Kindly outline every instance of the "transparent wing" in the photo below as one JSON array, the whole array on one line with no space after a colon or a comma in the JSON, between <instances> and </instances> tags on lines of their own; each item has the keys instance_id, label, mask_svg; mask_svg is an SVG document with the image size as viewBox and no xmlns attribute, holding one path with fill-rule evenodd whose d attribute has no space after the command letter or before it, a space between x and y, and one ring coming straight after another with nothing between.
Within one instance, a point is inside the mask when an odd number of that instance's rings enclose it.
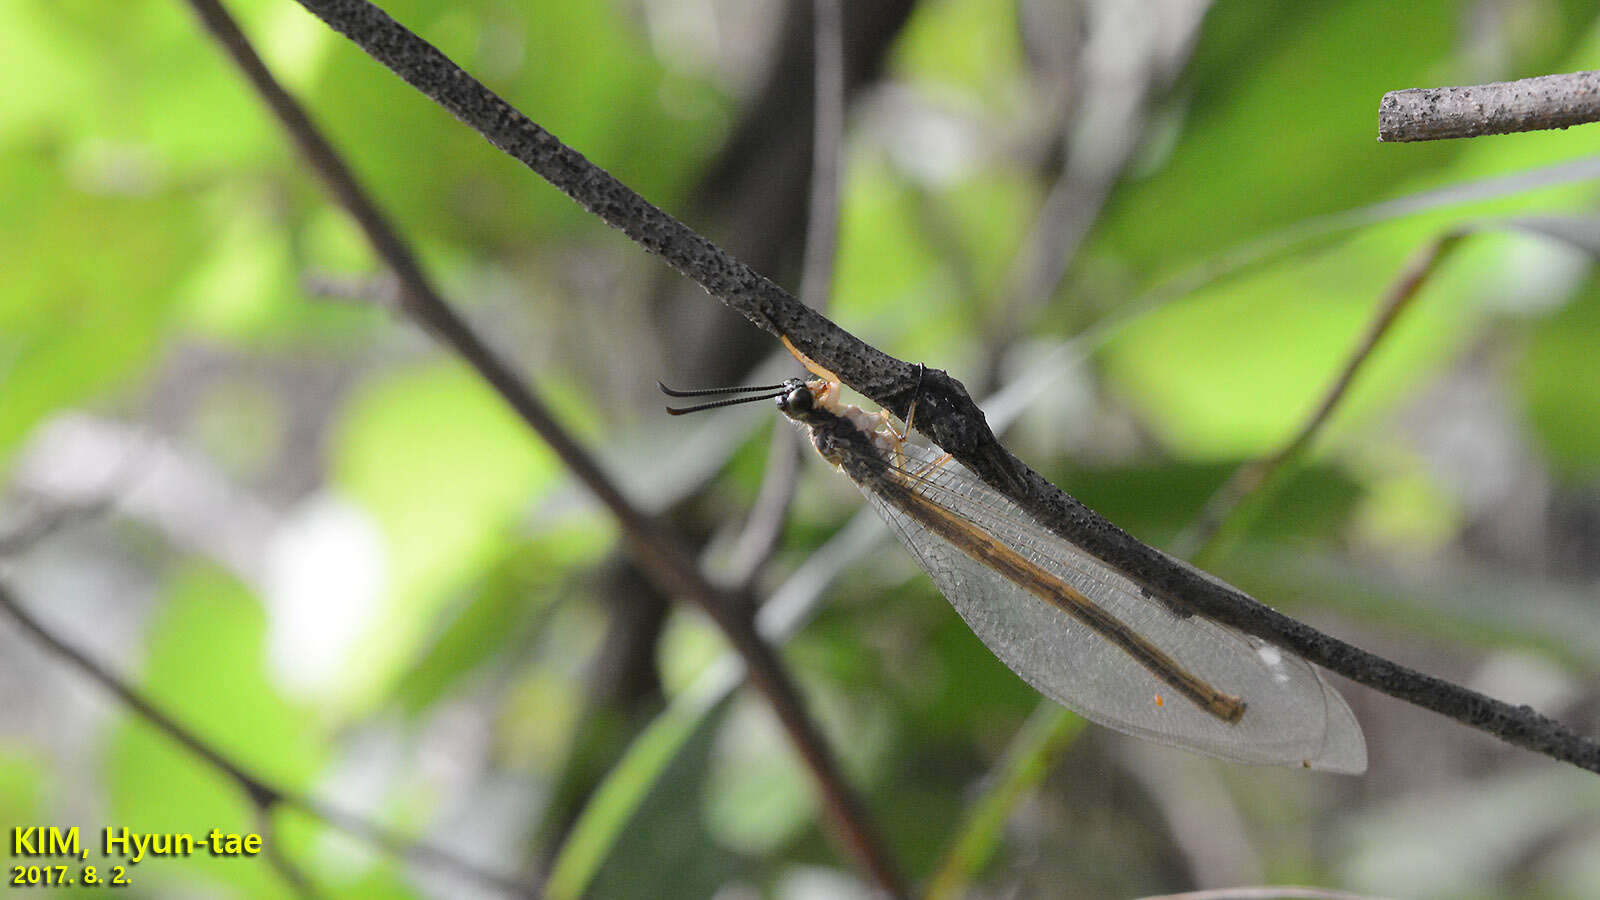
<instances>
[{"instance_id":1,"label":"transparent wing","mask_svg":"<svg viewBox=\"0 0 1600 900\"><path fill-rule=\"evenodd\" d=\"M906 444L902 470L921 496L979 527L1089 598L1209 684L1246 702L1245 712L1237 723L1226 723L1175 692L1124 651L1066 613L980 563L866 487L862 491L975 633L1004 663L1042 693L1091 720L1124 733L1234 761L1263 764L1303 765L1326 771L1358 773L1366 769L1366 750L1360 727L1342 698L1308 662L1271 644L1199 616L1179 616L1158 600L1146 599L1136 584L1037 524L1024 511L936 449Z\"/></svg>"}]
</instances>

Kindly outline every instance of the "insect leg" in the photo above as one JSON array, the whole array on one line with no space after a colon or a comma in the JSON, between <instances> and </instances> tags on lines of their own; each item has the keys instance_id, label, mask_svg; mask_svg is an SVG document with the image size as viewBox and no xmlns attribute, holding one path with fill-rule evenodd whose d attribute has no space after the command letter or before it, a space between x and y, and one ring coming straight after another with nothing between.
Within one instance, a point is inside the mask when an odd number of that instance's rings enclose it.
<instances>
[{"instance_id":1,"label":"insect leg","mask_svg":"<svg viewBox=\"0 0 1600 900\"><path fill-rule=\"evenodd\" d=\"M819 378L829 382L839 382L838 376L831 371L821 366L795 347L793 343L785 336L780 335L780 340L786 348L806 369Z\"/></svg>"}]
</instances>

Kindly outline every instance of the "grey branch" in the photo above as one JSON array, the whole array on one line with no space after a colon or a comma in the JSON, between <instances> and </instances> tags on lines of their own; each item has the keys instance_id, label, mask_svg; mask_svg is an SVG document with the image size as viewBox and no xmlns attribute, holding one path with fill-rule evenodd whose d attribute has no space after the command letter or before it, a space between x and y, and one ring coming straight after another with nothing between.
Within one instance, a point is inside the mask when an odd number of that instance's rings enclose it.
<instances>
[{"instance_id":1,"label":"grey branch","mask_svg":"<svg viewBox=\"0 0 1600 900\"><path fill-rule=\"evenodd\" d=\"M914 395L918 401L918 430L1049 528L1162 598L1279 645L1352 680L1524 747L1600 773L1600 744L1526 707L1517 707L1377 656L1277 612L1220 580L1133 538L1025 465L997 441L984 416L959 381L932 367L919 379L920 367L892 357L861 341L646 200L508 104L425 41L364 0L298 0L303 5L408 82L587 209L701 285L708 292L774 336L782 336L857 391L903 419Z\"/></svg>"},{"instance_id":2,"label":"grey branch","mask_svg":"<svg viewBox=\"0 0 1600 900\"><path fill-rule=\"evenodd\" d=\"M1398 90L1385 93L1379 105L1379 140L1385 142L1423 141L1561 128L1600 120L1600 71L1588 71L1469 86Z\"/></svg>"}]
</instances>

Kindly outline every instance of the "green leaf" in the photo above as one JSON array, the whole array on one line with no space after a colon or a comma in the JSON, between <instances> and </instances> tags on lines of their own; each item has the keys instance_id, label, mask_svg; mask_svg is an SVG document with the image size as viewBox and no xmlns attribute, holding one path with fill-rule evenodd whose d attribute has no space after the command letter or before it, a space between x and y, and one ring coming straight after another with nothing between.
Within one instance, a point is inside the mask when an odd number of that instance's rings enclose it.
<instances>
[{"instance_id":1,"label":"green leaf","mask_svg":"<svg viewBox=\"0 0 1600 900\"><path fill-rule=\"evenodd\" d=\"M378 688L394 678L454 591L512 550L511 526L520 512L557 481L559 470L552 455L481 380L459 365L440 363L390 375L363 388L350 400L332 450L333 482L375 518L386 541L388 587L386 604L349 675L351 702L372 701Z\"/></svg>"},{"instance_id":2,"label":"green leaf","mask_svg":"<svg viewBox=\"0 0 1600 900\"><path fill-rule=\"evenodd\" d=\"M1103 357L1108 378L1140 410L1175 451L1199 460L1258 456L1279 446L1309 414L1359 342L1404 258L1388 250L1395 242L1379 228L1335 252L1310 260L1299 259L1196 295L1135 322L1108 343ZM1450 293L1431 285L1386 338L1354 386L1333 427L1400 399L1398 387L1447 353L1467 330L1471 318L1435 299ZM1414 233L1416 225L1388 226Z\"/></svg>"},{"instance_id":3,"label":"green leaf","mask_svg":"<svg viewBox=\"0 0 1600 900\"><path fill-rule=\"evenodd\" d=\"M540 533L534 541L514 551L468 588L458 608L444 610L428 630L434 636L417 655L394 688L393 696L403 710L413 713L426 709L454 688L462 679L512 645L513 640L526 634L529 621L547 614L564 581L594 565L610 544L604 528L597 523L580 522Z\"/></svg>"},{"instance_id":4,"label":"green leaf","mask_svg":"<svg viewBox=\"0 0 1600 900\"><path fill-rule=\"evenodd\" d=\"M716 726L729 706L730 687L741 676L730 670L723 678L705 681L705 689L682 693L639 735L591 798L553 862L544 890L552 900L571 900L583 896L605 896L609 893L590 889L601 876L615 886L636 891L642 886L626 873L651 873L650 894L660 896L670 885L680 888L699 877L694 869L674 863L660 867L661 860L703 855L707 842L698 822L697 800L704 786L704 771ZM667 827L644 827L640 819L651 812L664 817L669 810L677 810L676 821ZM644 848L633 857L617 850L622 843ZM608 868L607 861L619 857L621 862Z\"/></svg>"},{"instance_id":5,"label":"green leaf","mask_svg":"<svg viewBox=\"0 0 1600 900\"><path fill-rule=\"evenodd\" d=\"M45 789L53 780L50 772L40 761L20 749L0 748L0 821L12 823L31 823L45 821ZM12 842L6 841L8 852Z\"/></svg>"},{"instance_id":6,"label":"green leaf","mask_svg":"<svg viewBox=\"0 0 1600 900\"><path fill-rule=\"evenodd\" d=\"M709 775L702 803L708 829L718 844L749 856L768 856L796 839L811 824L816 812L811 780L768 709L755 708L749 701L737 704L720 728L709 765Z\"/></svg>"},{"instance_id":7,"label":"green leaf","mask_svg":"<svg viewBox=\"0 0 1600 900\"><path fill-rule=\"evenodd\" d=\"M25 124L60 141L67 159L104 154L119 156L107 175L188 173L240 162L289 159L274 123L224 55L206 46L203 29L189 10L179 4L138 2L106 4L88 0L26 0L7 6L16 8L17 46L29 47L22 59L45 64L43 72L27 71L26 82L51 88L9 93L51 98L49 103L15 102ZM246 15L272 4L254 0L238 4ZM67 75L61 80L41 81L50 71Z\"/></svg>"},{"instance_id":8,"label":"green leaf","mask_svg":"<svg viewBox=\"0 0 1600 900\"><path fill-rule=\"evenodd\" d=\"M1016 5L1002 0L939 0L919 4L894 49L893 63L897 71L921 84L962 90L975 102L992 103L995 98L1013 95L1022 76L1023 57L1019 44Z\"/></svg>"},{"instance_id":9,"label":"green leaf","mask_svg":"<svg viewBox=\"0 0 1600 900\"><path fill-rule=\"evenodd\" d=\"M159 616L150 626L142 688L154 703L220 752L270 783L293 789L305 787L326 757L312 713L285 702L268 682L264 646L265 618L259 604L237 583L206 569L179 575ZM261 830L249 803L233 783L142 719L130 718L115 730L108 747L106 766L111 809L107 822L134 832L206 834L212 828L236 834ZM202 883L226 884L251 896L292 896L269 866L203 852L185 857L149 859L129 869L133 882L147 887ZM306 846L281 847L286 854L303 858Z\"/></svg>"},{"instance_id":10,"label":"green leaf","mask_svg":"<svg viewBox=\"0 0 1600 900\"><path fill-rule=\"evenodd\" d=\"M160 343L170 330L174 289L201 240L200 224L188 199L164 193L142 194L91 192L68 178L54 149L28 148L0 153L0 169L8 172L5 201L0 208L0 316L0 460L9 455L27 429L52 412L124 388L159 360Z\"/></svg>"},{"instance_id":11,"label":"green leaf","mask_svg":"<svg viewBox=\"0 0 1600 900\"><path fill-rule=\"evenodd\" d=\"M1588 483L1600 474L1600 393L1600 368L1594 364L1600 357L1600 282L1591 278L1578 298L1559 311L1531 326L1516 372L1524 414L1548 461L1565 477L1576 483Z\"/></svg>"},{"instance_id":12,"label":"green leaf","mask_svg":"<svg viewBox=\"0 0 1600 900\"><path fill-rule=\"evenodd\" d=\"M937 285L939 260L921 237L916 197L895 177L882 160L873 160L851 167L845 188L841 211L839 257L837 262L835 304L839 314L852 320L882 319L884 327L905 328L902 316L908 302L917 297L918 308L929 318L939 318L939 310L954 298L950 290Z\"/></svg>"},{"instance_id":13,"label":"green leaf","mask_svg":"<svg viewBox=\"0 0 1600 900\"><path fill-rule=\"evenodd\" d=\"M1017 804L1045 779L1059 754L1073 744L1085 725L1085 720L1053 703L1046 701L1039 704L1022 729L1017 732L997 770L988 779L987 789L958 825L950 848L931 879L925 895L932 900L965 896L971 881L994 854L1001 840L1004 826Z\"/></svg>"},{"instance_id":14,"label":"green leaf","mask_svg":"<svg viewBox=\"0 0 1600 900\"><path fill-rule=\"evenodd\" d=\"M383 4L386 12L431 42L544 127L659 205L672 207L692 176L692 168L716 134L724 106L705 83L664 71L623 4L540 0L511 4L482 0L442 5L426 0L400 0ZM344 44L329 54L313 92L317 115L347 149L362 180L412 239L463 244L481 252L484 246L520 244L558 234L603 232L598 221L352 46Z\"/></svg>"},{"instance_id":15,"label":"green leaf","mask_svg":"<svg viewBox=\"0 0 1600 900\"><path fill-rule=\"evenodd\" d=\"M1392 145L1375 141L1377 102L1385 90L1476 81L1456 46L1464 10L1448 0L1401 4L1372 0L1310 7L1288 0L1218 5L1209 12L1195 56L1181 86L1183 129L1179 142L1149 176L1124 184L1112 197L1091 252L1116 254L1117 262L1142 280L1175 270L1197 256L1312 216L1359 206L1390 195L1401 185L1436 185L1486 173L1527 167L1533 158L1573 158L1587 152L1577 131L1466 141ZM1517 76L1593 67L1589 49L1572 47L1581 23L1592 20L1593 4L1577 2L1551 14L1562 21L1537 28L1538 39L1518 45Z\"/></svg>"}]
</instances>

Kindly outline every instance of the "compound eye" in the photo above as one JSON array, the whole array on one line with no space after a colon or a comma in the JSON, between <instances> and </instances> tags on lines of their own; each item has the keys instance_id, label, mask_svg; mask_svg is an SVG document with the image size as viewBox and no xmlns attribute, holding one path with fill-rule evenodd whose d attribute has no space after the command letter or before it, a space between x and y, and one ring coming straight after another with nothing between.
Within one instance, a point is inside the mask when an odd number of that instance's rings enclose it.
<instances>
[{"instance_id":1,"label":"compound eye","mask_svg":"<svg viewBox=\"0 0 1600 900\"><path fill-rule=\"evenodd\" d=\"M801 386L789 392L783 399L783 405L785 409L803 413L811 410L813 406L813 395L809 388Z\"/></svg>"}]
</instances>

